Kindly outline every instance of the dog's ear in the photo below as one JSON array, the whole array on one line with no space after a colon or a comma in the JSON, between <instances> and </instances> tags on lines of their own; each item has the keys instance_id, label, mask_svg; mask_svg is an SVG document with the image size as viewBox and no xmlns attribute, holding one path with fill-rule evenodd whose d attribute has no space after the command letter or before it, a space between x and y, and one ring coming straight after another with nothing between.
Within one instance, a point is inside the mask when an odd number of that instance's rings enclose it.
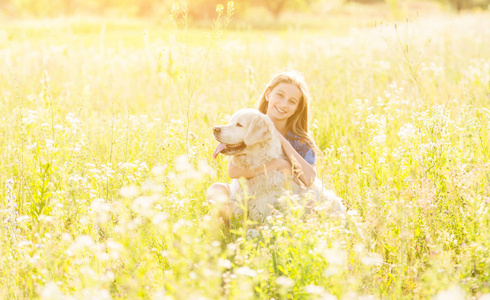
<instances>
[{"instance_id":1,"label":"dog's ear","mask_svg":"<svg viewBox=\"0 0 490 300\"><path fill-rule=\"evenodd\" d=\"M252 121L249 125L248 130L246 134L244 139L244 143L247 145L252 145L257 143L266 141L272 138L272 133L267 123L264 119L260 118L256 118L252 120Z\"/></svg>"}]
</instances>

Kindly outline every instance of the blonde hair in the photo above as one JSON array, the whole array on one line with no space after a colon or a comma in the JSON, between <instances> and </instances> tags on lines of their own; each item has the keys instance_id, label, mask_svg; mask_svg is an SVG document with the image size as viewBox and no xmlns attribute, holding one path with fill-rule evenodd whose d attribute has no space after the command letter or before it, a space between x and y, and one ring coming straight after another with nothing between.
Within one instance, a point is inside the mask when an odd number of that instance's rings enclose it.
<instances>
[{"instance_id":1,"label":"blonde hair","mask_svg":"<svg viewBox=\"0 0 490 300\"><path fill-rule=\"evenodd\" d=\"M312 150L318 153L318 149L311 136L309 133L309 103L311 99L308 87L302 75L296 71L287 71L275 75L268 84L263 93L259 101L258 108L259 111L265 114L267 113L268 103L266 99L266 94L274 89L278 85L282 83L293 84L299 88L302 94L302 96L294 113L287 121L286 128L287 132L291 132L300 138L300 143L307 143L311 146Z\"/></svg>"}]
</instances>

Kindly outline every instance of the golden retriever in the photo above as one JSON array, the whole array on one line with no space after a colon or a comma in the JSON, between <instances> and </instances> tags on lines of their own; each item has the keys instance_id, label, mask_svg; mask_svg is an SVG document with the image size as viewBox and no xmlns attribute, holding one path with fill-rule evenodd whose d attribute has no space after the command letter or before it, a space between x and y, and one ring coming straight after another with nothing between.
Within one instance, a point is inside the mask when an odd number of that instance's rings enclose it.
<instances>
[{"instance_id":1,"label":"golden retriever","mask_svg":"<svg viewBox=\"0 0 490 300\"><path fill-rule=\"evenodd\" d=\"M243 207L247 209L248 217L255 221L263 222L273 211L282 210L286 207L282 200L288 189L294 195L298 195L308 203L322 201L329 201L332 213L344 213L345 209L341 199L332 192L325 189L318 178L310 187L306 188L295 183L290 176L286 176L281 170L273 170L273 171L250 178L241 185L239 180L233 179L230 185L230 196L232 211L235 215L243 214ZM232 163L241 168L255 169L277 158L286 158L273 123L268 116L254 109L241 109L234 114L227 125L214 127L213 132L214 138L220 143L212 155L215 159L219 153L231 156Z\"/></svg>"}]
</instances>

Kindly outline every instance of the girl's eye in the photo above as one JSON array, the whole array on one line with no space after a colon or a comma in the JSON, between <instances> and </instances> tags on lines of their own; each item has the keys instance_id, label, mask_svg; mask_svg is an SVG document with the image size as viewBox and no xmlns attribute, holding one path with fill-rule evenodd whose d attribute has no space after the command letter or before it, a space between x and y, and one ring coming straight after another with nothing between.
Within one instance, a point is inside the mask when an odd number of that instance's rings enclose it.
<instances>
[{"instance_id":1,"label":"girl's eye","mask_svg":"<svg viewBox=\"0 0 490 300\"><path fill-rule=\"evenodd\" d=\"M238 124L237 122L236 127L244 127L239 123Z\"/></svg>"}]
</instances>

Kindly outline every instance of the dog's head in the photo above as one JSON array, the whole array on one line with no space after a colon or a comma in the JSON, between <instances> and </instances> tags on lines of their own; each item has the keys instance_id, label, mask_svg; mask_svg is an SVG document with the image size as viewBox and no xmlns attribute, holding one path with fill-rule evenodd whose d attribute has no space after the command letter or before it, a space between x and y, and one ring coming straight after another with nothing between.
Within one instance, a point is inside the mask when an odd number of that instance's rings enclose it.
<instances>
[{"instance_id":1,"label":"dog's head","mask_svg":"<svg viewBox=\"0 0 490 300\"><path fill-rule=\"evenodd\" d=\"M272 122L268 117L257 110L253 109L243 109L238 111L232 116L228 125L218 126L214 127L213 134L216 140L220 143L214 152L212 157L216 158L219 153L227 155L235 155L245 153L247 148L253 145L266 142L272 139L274 126Z\"/></svg>"}]
</instances>

